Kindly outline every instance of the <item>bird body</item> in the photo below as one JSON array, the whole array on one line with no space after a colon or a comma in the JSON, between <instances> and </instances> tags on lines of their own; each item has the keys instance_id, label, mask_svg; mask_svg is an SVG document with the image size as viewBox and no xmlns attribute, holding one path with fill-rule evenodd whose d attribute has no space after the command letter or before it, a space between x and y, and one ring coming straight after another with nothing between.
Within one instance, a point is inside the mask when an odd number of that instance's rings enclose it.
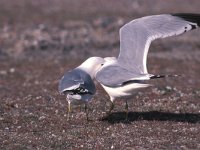
<instances>
[{"instance_id":1,"label":"bird body","mask_svg":"<svg viewBox=\"0 0 200 150\"><path fill-rule=\"evenodd\" d=\"M172 36L179 35L191 30L195 29L200 26L200 14L164 14L160 15L148 16L133 20L121 27L119 32L120 36L120 52L118 58L113 61L106 61L104 65L100 68L96 74L96 79L103 87L110 97L110 101L112 102L112 106L109 113L115 105L113 103L115 99L123 98L126 100L132 96L138 89L145 88L151 86L148 84L144 84L143 80L147 80L164 77L166 77L169 75L157 75L149 74L147 68L147 56L150 45L153 40L160 38L164 38ZM126 103L126 109L128 108L127 101Z\"/></svg>"},{"instance_id":2,"label":"bird body","mask_svg":"<svg viewBox=\"0 0 200 150\"><path fill-rule=\"evenodd\" d=\"M150 84L134 83L130 84L128 84L123 86L115 87L110 87L102 85L102 86L105 90L108 94L109 93L110 98L111 102L114 102L115 99L119 99L123 97L124 98L128 99L132 97L133 95L137 94L138 90L151 86Z\"/></svg>"},{"instance_id":3,"label":"bird body","mask_svg":"<svg viewBox=\"0 0 200 150\"><path fill-rule=\"evenodd\" d=\"M87 107L87 103L91 100L94 95L96 91L95 85L93 81L95 73L101 66L104 62L104 59L99 57L90 57L79 66L73 70L67 71L61 79L59 83L59 85L58 89L60 93L66 95L66 98L68 102L68 111L70 114L71 110L71 104L85 104L86 108Z\"/></svg>"}]
</instances>

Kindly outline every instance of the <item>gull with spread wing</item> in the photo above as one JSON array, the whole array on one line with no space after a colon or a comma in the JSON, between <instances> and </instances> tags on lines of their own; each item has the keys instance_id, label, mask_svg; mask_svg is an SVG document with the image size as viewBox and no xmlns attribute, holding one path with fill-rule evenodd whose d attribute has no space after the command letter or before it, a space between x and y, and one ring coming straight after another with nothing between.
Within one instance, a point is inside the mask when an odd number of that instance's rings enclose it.
<instances>
[{"instance_id":1,"label":"gull with spread wing","mask_svg":"<svg viewBox=\"0 0 200 150\"><path fill-rule=\"evenodd\" d=\"M128 116L128 107L127 100L139 90L137 89L145 88L151 86L148 84L143 82L144 80L148 80L157 78L166 77L165 75L157 75L149 74L147 70L147 55L150 45L152 41L159 38L163 38L171 36L179 35L188 31L195 29L200 26L200 14L163 14L157 15L143 17L132 21L124 25L120 30L120 52L118 58L107 61L105 63L100 70L96 73L96 77L97 81L101 84L110 97L112 104L110 108L109 113L111 112L114 106L114 99L124 98L126 102L125 108L126 110L126 120Z\"/></svg>"}]
</instances>

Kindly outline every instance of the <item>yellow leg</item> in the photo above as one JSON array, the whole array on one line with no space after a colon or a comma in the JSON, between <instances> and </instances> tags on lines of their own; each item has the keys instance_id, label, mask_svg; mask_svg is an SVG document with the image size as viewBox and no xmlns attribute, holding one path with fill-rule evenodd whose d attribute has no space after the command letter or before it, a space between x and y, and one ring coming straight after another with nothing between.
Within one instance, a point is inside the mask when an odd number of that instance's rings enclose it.
<instances>
[{"instance_id":1,"label":"yellow leg","mask_svg":"<svg viewBox=\"0 0 200 150\"><path fill-rule=\"evenodd\" d=\"M108 115L110 115L112 111L114 108L114 102L111 101L110 108L107 114Z\"/></svg>"},{"instance_id":2,"label":"yellow leg","mask_svg":"<svg viewBox=\"0 0 200 150\"><path fill-rule=\"evenodd\" d=\"M69 121L71 117L71 102L68 101L68 115L67 120Z\"/></svg>"}]
</instances>

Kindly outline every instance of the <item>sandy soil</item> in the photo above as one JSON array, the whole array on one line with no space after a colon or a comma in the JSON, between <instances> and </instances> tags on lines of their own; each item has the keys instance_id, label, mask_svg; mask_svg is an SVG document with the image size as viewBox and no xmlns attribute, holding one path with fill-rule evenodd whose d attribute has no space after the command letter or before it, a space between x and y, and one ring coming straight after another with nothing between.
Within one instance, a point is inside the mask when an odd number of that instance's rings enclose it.
<instances>
[{"instance_id":1,"label":"sandy soil","mask_svg":"<svg viewBox=\"0 0 200 150\"><path fill-rule=\"evenodd\" d=\"M124 103L121 101L116 102L115 108L113 112L110 116L106 117L106 112L109 106L109 97L100 86L96 83L98 90L93 100L90 104L90 112L89 116L91 120L87 123L83 108L75 105L71 121L67 121L67 103L64 97L59 94L57 89L59 80L65 71L75 67L80 64L83 60L91 56L117 56L119 47L118 32L119 28L125 23L130 20L144 15L171 12L194 12L198 13L199 9L198 7L199 1L195 0L190 1L170 0L167 2L162 2L155 0L150 2L144 1L108 1L87 0L87 5L83 5L83 2L77 1L66 1L61 0L57 1L53 0L41 2L37 1L31 2L27 2L24 0L18 0L11 3L1 0L0 5L2 12L0 16L1 23L0 36L0 143L0 149L46 149L50 150L61 149L200 149L200 52L200 29L196 30L178 37L174 37L155 41L151 46L148 58L148 69L150 73L161 74L180 74L182 77L162 79L151 81L154 86L138 93L129 103L129 122L125 122ZM16 8L9 12L10 8ZM84 12L80 14L77 10Z\"/></svg>"}]
</instances>

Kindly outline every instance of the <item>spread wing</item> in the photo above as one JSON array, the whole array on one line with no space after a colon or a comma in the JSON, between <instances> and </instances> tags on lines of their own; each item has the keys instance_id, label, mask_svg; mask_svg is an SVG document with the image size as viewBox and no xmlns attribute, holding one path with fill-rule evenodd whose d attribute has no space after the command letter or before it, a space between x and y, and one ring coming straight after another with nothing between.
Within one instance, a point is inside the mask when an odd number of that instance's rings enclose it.
<instances>
[{"instance_id":1,"label":"spread wing","mask_svg":"<svg viewBox=\"0 0 200 150\"><path fill-rule=\"evenodd\" d=\"M149 16L137 19L130 22L124 25L120 30L120 53L118 59L118 63L125 68L129 70L133 70L137 69L137 73L146 74L148 74L146 63L147 59L147 55L149 47L152 41L159 38L163 38L176 35L179 35L193 29L197 28L200 24L200 14L162 14L164 15L159 15Z\"/></svg>"},{"instance_id":2,"label":"spread wing","mask_svg":"<svg viewBox=\"0 0 200 150\"><path fill-rule=\"evenodd\" d=\"M150 45L153 40L181 34L196 28L200 25L200 14L165 14L159 15L149 16L137 19L130 22L123 26L120 30L120 53L118 58L116 62L106 66L106 65L101 68L96 74L96 78L100 83L104 85L113 87L122 85L125 83L135 80L145 80L151 77L147 70L146 63L148 50Z\"/></svg>"}]
</instances>

